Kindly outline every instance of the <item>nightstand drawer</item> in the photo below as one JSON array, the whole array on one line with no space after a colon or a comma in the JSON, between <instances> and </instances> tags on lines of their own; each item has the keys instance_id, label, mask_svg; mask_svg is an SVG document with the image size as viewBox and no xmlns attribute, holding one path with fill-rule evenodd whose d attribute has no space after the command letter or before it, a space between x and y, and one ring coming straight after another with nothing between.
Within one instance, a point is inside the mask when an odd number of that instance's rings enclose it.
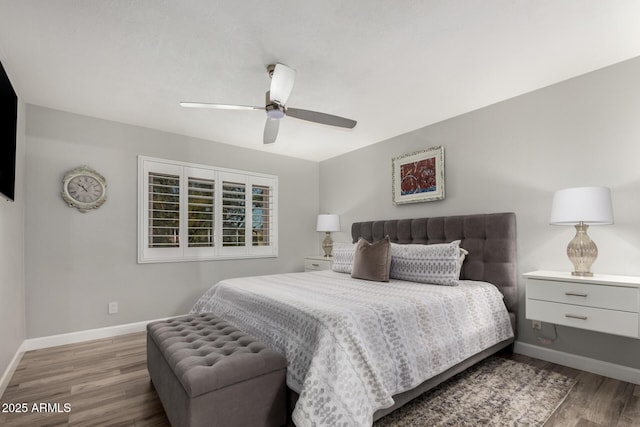
<instances>
[{"instance_id":1,"label":"nightstand drawer","mask_svg":"<svg viewBox=\"0 0 640 427\"><path fill-rule=\"evenodd\" d=\"M331 259L311 258L304 258L304 267L305 271L309 271L326 270L331 269Z\"/></svg>"},{"instance_id":2,"label":"nightstand drawer","mask_svg":"<svg viewBox=\"0 0 640 427\"><path fill-rule=\"evenodd\" d=\"M566 304L538 300L527 298L526 303L526 316L528 319L543 320L551 323L612 334L637 338L639 330L639 315L636 313Z\"/></svg>"},{"instance_id":3,"label":"nightstand drawer","mask_svg":"<svg viewBox=\"0 0 640 427\"><path fill-rule=\"evenodd\" d=\"M640 311L639 294L638 288L596 285L583 283L537 280L527 280L526 291L526 298L530 299L569 304L590 307L617 310L637 313Z\"/></svg>"}]
</instances>

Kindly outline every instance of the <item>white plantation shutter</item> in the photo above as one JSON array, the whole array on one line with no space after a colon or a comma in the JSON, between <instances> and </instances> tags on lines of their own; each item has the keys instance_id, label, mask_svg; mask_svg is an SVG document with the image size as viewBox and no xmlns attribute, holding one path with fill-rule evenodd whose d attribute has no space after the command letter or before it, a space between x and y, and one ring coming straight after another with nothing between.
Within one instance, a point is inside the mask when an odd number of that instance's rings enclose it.
<instances>
[{"instance_id":1,"label":"white plantation shutter","mask_svg":"<svg viewBox=\"0 0 640 427\"><path fill-rule=\"evenodd\" d=\"M214 235L215 181L211 179L203 179L188 177L188 247L214 247Z\"/></svg>"},{"instance_id":2,"label":"white plantation shutter","mask_svg":"<svg viewBox=\"0 0 640 427\"><path fill-rule=\"evenodd\" d=\"M138 244L139 250L139 260L143 259L150 262L174 259L182 256L181 244L181 223L182 219L181 204L182 168L176 165L165 163L139 163L139 216L140 220Z\"/></svg>"},{"instance_id":3,"label":"white plantation shutter","mask_svg":"<svg viewBox=\"0 0 640 427\"><path fill-rule=\"evenodd\" d=\"M254 185L252 188L252 246L270 246L272 237L270 232L273 228L273 191L272 187L264 185Z\"/></svg>"},{"instance_id":4,"label":"white plantation shutter","mask_svg":"<svg viewBox=\"0 0 640 427\"><path fill-rule=\"evenodd\" d=\"M276 180L266 179L262 177L255 176L251 178L250 204L251 202L251 222L250 226L251 234L251 251L256 254L268 254L271 250L277 246L277 213Z\"/></svg>"},{"instance_id":5,"label":"white plantation shutter","mask_svg":"<svg viewBox=\"0 0 640 427\"><path fill-rule=\"evenodd\" d=\"M138 262L154 262L254 257L277 257L277 177L273 176L139 156L139 244Z\"/></svg>"},{"instance_id":6,"label":"white plantation shutter","mask_svg":"<svg viewBox=\"0 0 640 427\"><path fill-rule=\"evenodd\" d=\"M149 190L148 213L149 217L148 224L149 229L148 242L149 247L153 248L166 247L179 247L180 215L180 178L176 175L172 175L156 173L149 173L149 177L148 192Z\"/></svg>"},{"instance_id":7,"label":"white plantation shutter","mask_svg":"<svg viewBox=\"0 0 640 427\"><path fill-rule=\"evenodd\" d=\"M222 245L226 247L241 247L246 245L246 186L244 183L224 181L222 183Z\"/></svg>"}]
</instances>

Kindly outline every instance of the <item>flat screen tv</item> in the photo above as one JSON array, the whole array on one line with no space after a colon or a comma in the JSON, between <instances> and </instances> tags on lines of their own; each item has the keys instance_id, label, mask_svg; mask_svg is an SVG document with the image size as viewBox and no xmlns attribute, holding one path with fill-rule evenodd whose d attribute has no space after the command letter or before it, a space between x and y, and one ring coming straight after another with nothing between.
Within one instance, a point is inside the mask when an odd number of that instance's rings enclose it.
<instances>
[{"instance_id":1,"label":"flat screen tv","mask_svg":"<svg viewBox=\"0 0 640 427\"><path fill-rule=\"evenodd\" d=\"M0 64L0 196L13 201L15 197L16 141L17 121L17 108L18 110L17 96L7 75L1 63Z\"/></svg>"}]
</instances>

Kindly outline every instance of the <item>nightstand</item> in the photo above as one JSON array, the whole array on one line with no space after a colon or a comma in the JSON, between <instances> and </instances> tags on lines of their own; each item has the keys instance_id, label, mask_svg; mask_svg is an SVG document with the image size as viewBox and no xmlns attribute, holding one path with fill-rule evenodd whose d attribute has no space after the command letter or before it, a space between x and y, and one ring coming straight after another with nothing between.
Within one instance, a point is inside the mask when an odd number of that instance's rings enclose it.
<instances>
[{"instance_id":1,"label":"nightstand","mask_svg":"<svg viewBox=\"0 0 640 427\"><path fill-rule=\"evenodd\" d=\"M332 258L317 255L315 256L306 256L304 259L304 265L305 271L312 271L327 270L331 269Z\"/></svg>"},{"instance_id":2,"label":"nightstand","mask_svg":"<svg viewBox=\"0 0 640 427\"><path fill-rule=\"evenodd\" d=\"M534 271L523 275L526 279L526 318L561 325L636 338L640 338L640 277L607 275L596 274L592 277L573 276L570 272Z\"/></svg>"}]
</instances>

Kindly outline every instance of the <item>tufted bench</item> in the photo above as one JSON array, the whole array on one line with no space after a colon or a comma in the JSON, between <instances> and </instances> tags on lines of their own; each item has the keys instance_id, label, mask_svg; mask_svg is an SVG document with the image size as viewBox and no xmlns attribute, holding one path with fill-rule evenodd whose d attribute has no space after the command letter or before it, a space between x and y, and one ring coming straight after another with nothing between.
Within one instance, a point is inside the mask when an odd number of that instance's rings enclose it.
<instances>
[{"instance_id":1,"label":"tufted bench","mask_svg":"<svg viewBox=\"0 0 640 427\"><path fill-rule=\"evenodd\" d=\"M163 321L152 322L147 325L147 362L149 374L170 422L174 427L191 426L278 426L286 423L286 361L284 357L212 314L206 313L179 317Z\"/></svg>"}]
</instances>

